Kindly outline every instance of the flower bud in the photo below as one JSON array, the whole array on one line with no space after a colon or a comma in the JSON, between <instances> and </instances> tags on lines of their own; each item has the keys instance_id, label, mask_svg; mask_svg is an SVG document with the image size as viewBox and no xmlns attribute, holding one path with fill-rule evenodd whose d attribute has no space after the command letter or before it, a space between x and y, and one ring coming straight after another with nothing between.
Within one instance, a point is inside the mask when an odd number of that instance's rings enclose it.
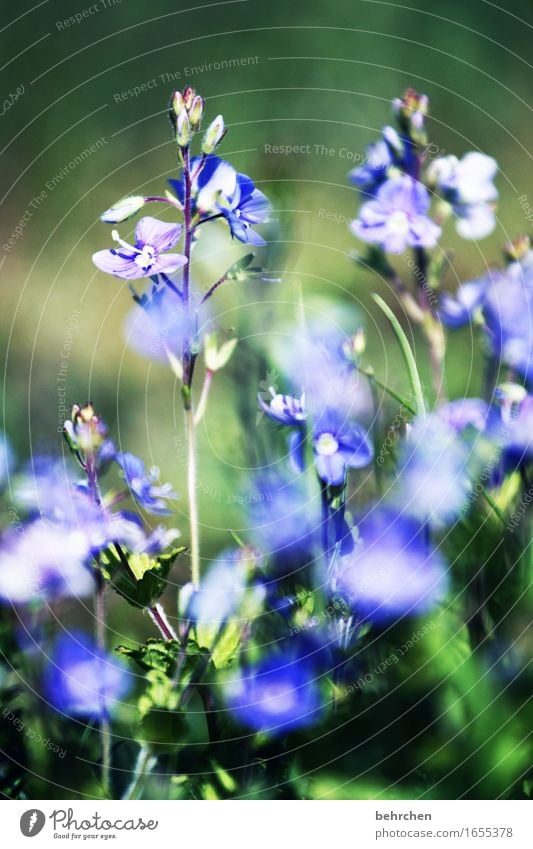
<instances>
[{"instance_id":1,"label":"flower bud","mask_svg":"<svg viewBox=\"0 0 533 849\"><path fill-rule=\"evenodd\" d=\"M95 412L91 403L89 402L82 407L76 403L72 408L71 420L64 423L63 429L65 438L71 449L75 451L81 451L86 454L95 452L102 444L107 434L107 427L100 417Z\"/></svg>"},{"instance_id":2,"label":"flower bud","mask_svg":"<svg viewBox=\"0 0 533 849\"><path fill-rule=\"evenodd\" d=\"M402 98L396 98L393 102L393 110L402 131L417 144L422 144L427 141L424 123L429 107L429 100L426 95L418 93L413 88L408 88Z\"/></svg>"},{"instance_id":3,"label":"flower bud","mask_svg":"<svg viewBox=\"0 0 533 849\"><path fill-rule=\"evenodd\" d=\"M202 153L207 155L213 152L220 143L227 131L225 127L224 120L222 115L218 115L211 123L207 129L202 142Z\"/></svg>"},{"instance_id":4,"label":"flower bud","mask_svg":"<svg viewBox=\"0 0 533 849\"><path fill-rule=\"evenodd\" d=\"M114 224L124 222L136 214L145 205L145 198L142 196L130 196L120 200L104 212L100 217L101 221Z\"/></svg>"},{"instance_id":5,"label":"flower bud","mask_svg":"<svg viewBox=\"0 0 533 849\"><path fill-rule=\"evenodd\" d=\"M188 146L190 140L191 132L190 124L187 112L183 111L178 118L176 130L176 139L179 147L184 148Z\"/></svg>"},{"instance_id":6,"label":"flower bud","mask_svg":"<svg viewBox=\"0 0 533 849\"><path fill-rule=\"evenodd\" d=\"M189 110L189 119L192 131L198 130L200 125L203 113L204 106L204 102L202 98L198 95L196 95Z\"/></svg>"},{"instance_id":7,"label":"flower bud","mask_svg":"<svg viewBox=\"0 0 533 849\"><path fill-rule=\"evenodd\" d=\"M183 90L183 99L187 110L190 110L194 99L196 95L195 89L189 86Z\"/></svg>"},{"instance_id":8,"label":"flower bud","mask_svg":"<svg viewBox=\"0 0 533 849\"><path fill-rule=\"evenodd\" d=\"M174 127L179 116L185 111L185 104L183 96L180 91L174 91L170 99L169 106L169 113L170 121Z\"/></svg>"}]
</instances>

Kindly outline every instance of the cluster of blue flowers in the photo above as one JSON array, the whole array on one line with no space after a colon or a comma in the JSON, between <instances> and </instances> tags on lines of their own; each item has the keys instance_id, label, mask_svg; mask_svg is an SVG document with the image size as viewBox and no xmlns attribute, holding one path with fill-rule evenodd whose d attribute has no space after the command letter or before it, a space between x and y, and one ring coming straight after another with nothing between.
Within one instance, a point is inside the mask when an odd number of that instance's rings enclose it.
<instances>
[{"instance_id":1,"label":"cluster of blue flowers","mask_svg":"<svg viewBox=\"0 0 533 849\"><path fill-rule=\"evenodd\" d=\"M65 458L37 457L17 477L13 492L26 517L21 532L6 531L0 550L0 597L6 605L44 605L94 595L100 614L106 587L149 613L162 639L120 649L143 672L137 736L142 746L187 745L187 707L194 694L201 694L209 723L216 712L250 732L257 745L322 722L347 695L340 685L366 635L409 617L438 615L448 599L451 581L447 544L481 504L501 516L502 491L509 500L509 480L525 487L533 454L533 397L530 393L533 344L533 253L522 238L505 248L506 266L460 286L454 295L443 292L443 264L434 253L448 218L454 218L459 236L478 240L495 228L495 161L479 152L430 158L426 132L427 98L411 90L393 103L395 126L387 126L350 177L363 201L351 232L369 246L366 264L382 274L427 339L433 368L435 404L429 413L408 341L394 324L408 366L415 402L407 401L379 383L365 363L365 333L358 325L346 332L315 321L300 327L284 360L284 387L258 396L258 410L266 416L266 438L287 447L254 481L260 496L250 505L248 534L215 558L204 575L200 574L198 506L196 496L196 429L206 412L211 380L229 361L238 340L230 339L219 345L210 315L211 299L222 284L263 274L247 254L200 294L190 274L194 248L207 223L222 224L236 241L259 248L266 243L255 228L268 220L271 205L252 180L215 154L227 131L220 114L203 133L199 156L191 154L204 114L204 100L191 87L171 95L170 119L181 171L164 196L127 196L101 215L103 222L120 225L152 203L181 220L169 222L150 216L141 217L129 242L112 230L113 247L93 254L98 269L128 283L136 304L126 323L126 338L139 354L168 364L181 383L187 442L190 580L180 587L175 629L160 603L175 558L178 530L160 525L147 531L147 515L169 516L177 493L138 457L117 447L91 404L76 406L63 431L77 468ZM65 714L106 721L133 686L134 674L105 645L100 624L95 640L77 630L59 636L49 653L42 689L46 701ZM443 368L446 333L470 325L480 329L486 361L485 397L446 400ZM402 403L405 416L386 453L378 386ZM393 266L394 256L408 251L413 252L413 289ZM154 741L154 710L157 727L178 716L179 739ZM13 460L7 444L0 458L0 479L11 474ZM101 480L115 470L115 486L104 491ZM196 392L196 375L203 374L203 386ZM136 510L118 507L128 498ZM146 279L143 292L132 286Z\"/></svg>"}]
</instances>

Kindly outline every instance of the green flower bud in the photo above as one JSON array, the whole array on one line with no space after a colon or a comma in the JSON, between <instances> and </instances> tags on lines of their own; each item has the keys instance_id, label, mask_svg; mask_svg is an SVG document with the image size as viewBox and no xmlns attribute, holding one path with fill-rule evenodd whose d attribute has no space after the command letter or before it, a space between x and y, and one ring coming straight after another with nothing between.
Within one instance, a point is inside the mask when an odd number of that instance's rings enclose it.
<instances>
[{"instance_id":1,"label":"green flower bud","mask_svg":"<svg viewBox=\"0 0 533 849\"><path fill-rule=\"evenodd\" d=\"M187 112L183 111L178 118L176 130L176 139L179 147L186 148L189 144L191 135L191 131L189 119Z\"/></svg>"},{"instance_id":2,"label":"green flower bud","mask_svg":"<svg viewBox=\"0 0 533 849\"><path fill-rule=\"evenodd\" d=\"M207 155L213 152L220 143L227 131L225 127L224 120L222 115L218 115L212 122L207 129L202 142L202 153Z\"/></svg>"},{"instance_id":3,"label":"green flower bud","mask_svg":"<svg viewBox=\"0 0 533 849\"><path fill-rule=\"evenodd\" d=\"M145 198L142 196L132 196L123 198L106 210L100 217L101 221L114 224L123 222L134 216L145 205Z\"/></svg>"},{"instance_id":4,"label":"green flower bud","mask_svg":"<svg viewBox=\"0 0 533 849\"><path fill-rule=\"evenodd\" d=\"M191 129L195 131L199 129L203 113L204 107L204 102L202 98L198 95L196 95L188 112Z\"/></svg>"}]
</instances>

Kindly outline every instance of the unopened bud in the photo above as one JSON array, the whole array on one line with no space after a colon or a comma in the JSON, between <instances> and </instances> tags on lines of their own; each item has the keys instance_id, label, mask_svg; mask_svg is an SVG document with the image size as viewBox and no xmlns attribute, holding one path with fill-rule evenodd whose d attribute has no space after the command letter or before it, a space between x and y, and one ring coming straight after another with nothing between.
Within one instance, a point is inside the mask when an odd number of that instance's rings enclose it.
<instances>
[{"instance_id":1,"label":"unopened bud","mask_svg":"<svg viewBox=\"0 0 533 849\"><path fill-rule=\"evenodd\" d=\"M190 124L187 112L183 111L178 118L176 129L176 139L179 147L184 148L188 146L190 139Z\"/></svg>"},{"instance_id":2,"label":"unopened bud","mask_svg":"<svg viewBox=\"0 0 533 849\"><path fill-rule=\"evenodd\" d=\"M170 100L169 107L169 113L172 124L175 125L177 119L185 110L185 104L183 96L180 91L175 91L172 95Z\"/></svg>"},{"instance_id":3,"label":"unopened bud","mask_svg":"<svg viewBox=\"0 0 533 849\"><path fill-rule=\"evenodd\" d=\"M204 107L204 102L201 96L196 95L188 112L191 129L194 131L198 130L200 125L203 113Z\"/></svg>"},{"instance_id":4,"label":"unopened bud","mask_svg":"<svg viewBox=\"0 0 533 849\"><path fill-rule=\"evenodd\" d=\"M190 110L194 99L196 95L195 89L189 86L183 90L183 97L186 109Z\"/></svg>"},{"instance_id":5,"label":"unopened bud","mask_svg":"<svg viewBox=\"0 0 533 849\"><path fill-rule=\"evenodd\" d=\"M103 222L114 224L124 222L136 214L145 205L145 198L142 196L131 196L120 200L102 214L100 217Z\"/></svg>"},{"instance_id":6,"label":"unopened bud","mask_svg":"<svg viewBox=\"0 0 533 849\"><path fill-rule=\"evenodd\" d=\"M212 122L207 129L202 142L202 153L207 154L205 155L212 153L221 142L227 130L226 130L223 117L222 115L218 115Z\"/></svg>"}]
</instances>

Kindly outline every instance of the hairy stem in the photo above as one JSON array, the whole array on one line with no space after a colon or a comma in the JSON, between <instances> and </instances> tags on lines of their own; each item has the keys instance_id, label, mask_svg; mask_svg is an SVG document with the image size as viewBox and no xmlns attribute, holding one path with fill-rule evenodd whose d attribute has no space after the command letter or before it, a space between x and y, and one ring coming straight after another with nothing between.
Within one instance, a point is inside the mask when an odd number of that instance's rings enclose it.
<instances>
[{"instance_id":1,"label":"hairy stem","mask_svg":"<svg viewBox=\"0 0 533 849\"><path fill-rule=\"evenodd\" d=\"M191 565L191 576L193 585L196 590L200 583L200 556L199 523L197 492L196 449L196 435L193 409L190 405L185 408L185 422L187 442L187 483L189 506L190 543Z\"/></svg>"},{"instance_id":2,"label":"hairy stem","mask_svg":"<svg viewBox=\"0 0 533 849\"><path fill-rule=\"evenodd\" d=\"M192 396L192 387L194 364L194 357L191 351L191 342L189 338L185 344L183 368L183 383L182 396L185 414L185 425L187 445L187 484L189 507L189 523L191 566L191 575L193 586L197 589L200 582L199 523L197 491L196 448L195 417ZM184 198L184 220L185 228L184 251L187 261L183 270L183 280L182 289L185 308L191 318L190 289L190 263L193 231L192 220L190 157L189 150L185 148L183 152L185 189Z\"/></svg>"}]
</instances>

